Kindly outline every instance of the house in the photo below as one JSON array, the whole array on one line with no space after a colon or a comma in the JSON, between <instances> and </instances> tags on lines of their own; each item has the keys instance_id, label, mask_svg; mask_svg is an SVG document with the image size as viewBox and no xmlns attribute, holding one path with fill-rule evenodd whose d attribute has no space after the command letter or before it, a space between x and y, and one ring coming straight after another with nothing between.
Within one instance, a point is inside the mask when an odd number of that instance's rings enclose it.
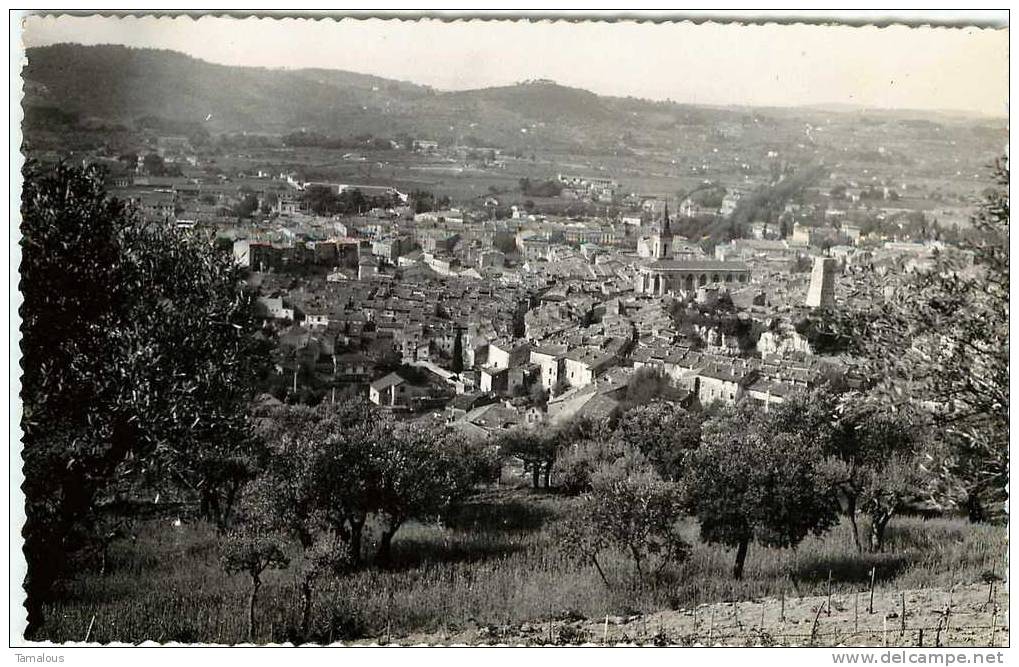
<instances>
[{"instance_id":1,"label":"house","mask_svg":"<svg viewBox=\"0 0 1019 667\"><path fill-rule=\"evenodd\" d=\"M320 330L328 328L330 321L328 314L320 312L306 312L305 315L304 325L311 330Z\"/></svg>"},{"instance_id":2,"label":"house","mask_svg":"<svg viewBox=\"0 0 1019 667\"><path fill-rule=\"evenodd\" d=\"M294 309L286 307L282 297L258 297L258 306L266 313L267 317L274 319L289 320L294 320Z\"/></svg>"},{"instance_id":3,"label":"house","mask_svg":"<svg viewBox=\"0 0 1019 667\"><path fill-rule=\"evenodd\" d=\"M527 363L530 356L530 345L525 341L502 340L490 343L488 351L488 366L494 369L506 369Z\"/></svg>"},{"instance_id":4,"label":"house","mask_svg":"<svg viewBox=\"0 0 1019 667\"><path fill-rule=\"evenodd\" d=\"M551 390L555 386L565 369L565 357L568 350L566 345L552 345L531 350L530 361L539 366L541 386L547 390Z\"/></svg>"},{"instance_id":5,"label":"house","mask_svg":"<svg viewBox=\"0 0 1019 667\"><path fill-rule=\"evenodd\" d=\"M578 348L569 352L564 359L564 373L566 381L573 387L583 387L593 383L596 377L614 364L615 356L593 348Z\"/></svg>"},{"instance_id":6,"label":"house","mask_svg":"<svg viewBox=\"0 0 1019 667\"><path fill-rule=\"evenodd\" d=\"M508 388L509 372L508 368L487 367L480 370L480 388L482 392L506 393Z\"/></svg>"},{"instance_id":7,"label":"house","mask_svg":"<svg viewBox=\"0 0 1019 667\"><path fill-rule=\"evenodd\" d=\"M410 394L408 382L398 374L393 372L369 384L369 400L376 405L389 407L406 406L409 401Z\"/></svg>"},{"instance_id":8,"label":"house","mask_svg":"<svg viewBox=\"0 0 1019 667\"><path fill-rule=\"evenodd\" d=\"M695 392L701 404L705 406L715 401L720 401L727 404L732 404L736 402L744 395L746 388L752 384L758 377L758 372L754 369L739 365L734 362L730 365L723 363L711 363L698 371L695 381Z\"/></svg>"}]
</instances>

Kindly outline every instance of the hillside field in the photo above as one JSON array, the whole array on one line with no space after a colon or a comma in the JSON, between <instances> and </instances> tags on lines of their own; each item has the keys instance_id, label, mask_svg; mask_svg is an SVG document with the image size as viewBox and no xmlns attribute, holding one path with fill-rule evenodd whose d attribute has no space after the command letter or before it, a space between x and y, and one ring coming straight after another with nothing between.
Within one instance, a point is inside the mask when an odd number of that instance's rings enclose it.
<instances>
[{"instance_id":1,"label":"hillside field","mask_svg":"<svg viewBox=\"0 0 1019 667\"><path fill-rule=\"evenodd\" d=\"M558 530L576 500L506 485L486 489L439 525L410 524L400 530L393 544L394 562L387 570L368 568L348 577L321 582L315 600L311 641L322 643L341 641L411 643L473 641L544 643L549 619L554 619L553 642L564 643L601 642L605 616L609 616L613 641L653 641L658 622L665 628L658 640L677 644L705 630L709 612L676 612L709 603L716 605L719 642L726 623L735 624L732 602L739 602L747 631L729 638L742 644L753 639L749 629L759 622L762 598L772 599L765 611L765 631L774 637L777 598L788 599L786 632L809 633L820 595L827 596L829 575L837 619L853 613L853 594L868 589L871 566L876 568L877 613L894 613L901 591L910 591L906 604L928 616L945 606L942 593L954 586L971 587L977 597L988 595L987 575L1002 572L1007 545L1006 527L971 524L956 518L898 517L891 522L885 554L856 553L847 521L820 538L809 538L793 551L751 547L744 580L731 581L732 551L698 542L696 525L688 520L685 537L694 545L688 561L666 567L658 580L644 587L634 582L628 561L615 559L605 567L613 589L607 589L592 567L568 560L557 545ZM60 592L60 600L48 607L44 636L56 642L89 640L106 643L146 641L233 644L245 641L249 581L244 575L229 576L219 566L217 534L211 527L184 519L179 527L168 517L134 525L133 536L111 546L107 576L86 570ZM266 572L257 607L257 642L293 642L299 622L299 555L295 550L288 570ZM1007 596L1000 601L999 622L1007 617ZM830 632L833 621L824 615L819 622ZM868 628L881 628L880 622L867 615ZM991 614L987 606L964 613ZM867 643L880 645L881 637L870 636ZM988 625L981 615L971 625Z\"/></svg>"}]
</instances>

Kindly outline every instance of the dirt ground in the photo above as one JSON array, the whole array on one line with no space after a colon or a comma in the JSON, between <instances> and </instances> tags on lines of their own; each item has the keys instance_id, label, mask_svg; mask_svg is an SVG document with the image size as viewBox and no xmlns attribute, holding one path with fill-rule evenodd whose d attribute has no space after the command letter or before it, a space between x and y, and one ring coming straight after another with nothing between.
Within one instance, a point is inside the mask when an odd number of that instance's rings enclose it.
<instances>
[{"instance_id":1,"label":"dirt ground","mask_svg":"<svg viewBox=\"0 0 1019 667\"><path fill-rule=\"evenodd\" d=\"M875 591L871 614L869 593L831 595L830 612L827 596L761 600L707 604L695 608L624 617L539 619L517 626L479 626L447 634L417 634L405 637L378 638L374 643L463 645L607 645L630 644L665 646L887 646L908 647L1009 646L1007 582L996 582L992 590L990 585L957 586L951 591L939 588L901 591Z\"/></svg>"}]
</instances>

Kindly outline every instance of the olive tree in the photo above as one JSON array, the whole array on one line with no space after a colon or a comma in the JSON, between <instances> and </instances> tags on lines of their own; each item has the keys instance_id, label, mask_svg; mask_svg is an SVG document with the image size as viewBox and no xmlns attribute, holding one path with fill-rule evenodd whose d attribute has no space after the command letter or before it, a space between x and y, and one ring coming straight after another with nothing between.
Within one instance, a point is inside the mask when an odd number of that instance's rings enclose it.
<instances>
[{"instance_id":1,"label":"olive tree","mask_svg":"<svg viewBox=\"0 0 1019 667\"><path fill-rule=\"evenodd\" d=\"M860 343L860 352L869 359L871 375L883 379L879 387L887 402L898 405L917 404L928 409L948 446L930 469L934 500L944 505L964 507L973 521L1002 515L1008 478L1009 390L1009 169L1007 156L994 164L993 183L985 193L962 245L968 256L947 248L937 253L931 269L908 272L864 273L857 277L854 297L867 307L848 314L842 323L849 336ZM995 512L987 512L987 500L1002 501Z\"/></svg>"},{"instance_id":2,"label":"olive tree","mask_svg":"<svg viewBox=\"0 0 1019 667\"><path fill-rule=\"evenodd\" d=\"M67 575L70 555L96 538L95 522L105 504L141 485L173 484L218 506L217 521L224 526L241 487L257 466L260 453L246 431L244 407L267 358L264 341L256 338L255 296L244 289L231 257L217 248L211 237L168 224L146 223L129 206L107 195L101 168L60 165L47 169L30 160L24 170L22 210L22 415L25 509L26 601L30 638L42 624L42 607L58 578Z\"/></svg>"},{"instance_id":3,"label":"olive tree","mask_svg":"<svg viewBox=\"0 0 1019 667\"><path fill-rule=\"evenodd\" d=\"M602 464L593 474L591 491L573 517L566 523L561 537L566 550L593 564L606 586L611 586L598 556L607 550L623 554L633 561L635 580L643 584L669 564L684 560L690 547L681 536L678 524L682 509L679 488L676 484L663 480L638 454L634 457L624 457L611 464Z\"/></svg>"},{"instance_id":4,"label":"olive tree","mask_svg":"<svg viewBox=\"0 0 1019 667\"><path fill-rule=\"evenodd\" d=\"M262 584L261 577L266 569L285 569L290 563L285 551L285 543L276 536L240 531L227 536L222 546L221 565L229 574L244 573L250 577L251 587L248 604L248 614L247 637L250 642L254 642L256 634L256 613L257 597Z\"/></svg>"},{"instance_id":5,"label":"olive tree","mask_svg":"<svg viewBox=\"0 0 1019 667\"><path fill-rule=\"evenodd\" d=\"M383 526L376 559L384 564L390 558L392 541L398 529L409 519L414 518L423 520L434 519L444 509L467 496L476 483L491 476L492 464L480 445L473 442L457 431L438 424L409 423L396 426L388 448L380 452L378 502L375 510L382 520Z\"/></svg>"},{"instance_id":6,"label":"olive tree","mask_svg":"<svg viewBox=\"0 0 1019 667\"><path fill-rule=\"evenodd\" d=\"M815 443L775 428L768 415L751 405L741 404L722 410L705 424L702 445L690 454L683 478L685 505L700 524L701 538L710 543L719 543L736 549L733 575L736 580L742 577L749 546L752 542L774 547L789 547L797 544L810 534L821 534L837 522L838 507L818 463L823 453Z\"/></svg>"},{"instance_id":7,"label":"olive tree","mask_svg":"<svg viewBox=\"0 0 1019 667\"><path fill-rule=\"evenodd\" d=\"M643 453L663 478L675 481L681 477L684 461L689 452L699 446L701 433L701 419L699 415L685 410L672 402L656 401L632 408L622 415L616 425L616 436Z\"/></svg>"}]
</instances>

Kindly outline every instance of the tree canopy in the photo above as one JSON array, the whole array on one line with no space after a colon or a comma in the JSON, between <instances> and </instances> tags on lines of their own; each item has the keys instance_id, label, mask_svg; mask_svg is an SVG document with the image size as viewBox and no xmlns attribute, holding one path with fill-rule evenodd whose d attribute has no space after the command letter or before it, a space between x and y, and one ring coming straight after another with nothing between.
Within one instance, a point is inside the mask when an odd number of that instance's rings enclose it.
<instances>
[{"instance_id":1,"label":"tree canopy","mask_svg":"<svg viewBox=\"0 0 1019 667\"><path fill-rule=\"evenodd\" d=\"M241 286L239 270L211 238L166 224L147 224L127 205L107 196L101 168L60 165L48 171L31 160L25 167L22 209L22 384L26 511L25 538L30 602L41 601L64 566L68 555L87 543L100 506L134 485L170 486L202 496L210 513L215 505L223 519L238 488L256 463L258 452L246 429L244 411L255 378L263 371L265 343L252 335L257 328L253 296ZM30 626L39 620L39 609L30 609Z\"/></svg>"}]
</instances>

